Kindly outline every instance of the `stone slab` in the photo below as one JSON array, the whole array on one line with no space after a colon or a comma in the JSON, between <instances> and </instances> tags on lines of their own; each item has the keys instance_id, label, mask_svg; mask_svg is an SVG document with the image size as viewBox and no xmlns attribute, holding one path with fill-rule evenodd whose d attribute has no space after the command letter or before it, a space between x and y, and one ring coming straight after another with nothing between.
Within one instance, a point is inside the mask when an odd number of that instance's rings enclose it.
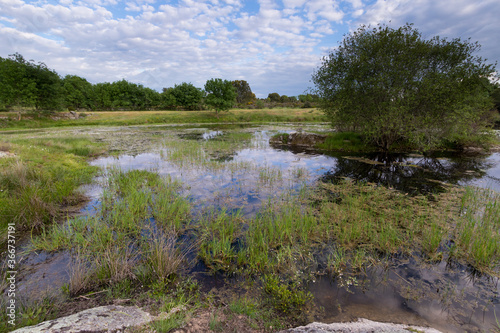
<instances>
[{"instance_id":1,"label":"stone slab","mask_svg":"<svg viewBox=\"0 0 500 333\"><path fill-rule=\"evenodd\" d=\"M93 332L97 333L104 332L119 332L127 327L143 325L153 320L153 317L148 313L135 306L131 306L127 307L110 305L111 306L104 306L88 309L72 315L44 322L37 325L26 327L13 331L16 333L36 333L40 332L51 333L76 333Z\"/></svg>"},{"instance_id":2,"label":"stone slab","mask_svg":"<svg viewBox=\"0 0 500 333\"><path fill-rule=\"evenodd\" d=\"M308 325L281 331L278 333L373 333L407 333L411 332L430 333L442 333L434 328L415 326L411 325L397 324L377 322L361 318L357 322L339 323L326 324L324 323L312 323Z\"/></svg>"}]
</instances>

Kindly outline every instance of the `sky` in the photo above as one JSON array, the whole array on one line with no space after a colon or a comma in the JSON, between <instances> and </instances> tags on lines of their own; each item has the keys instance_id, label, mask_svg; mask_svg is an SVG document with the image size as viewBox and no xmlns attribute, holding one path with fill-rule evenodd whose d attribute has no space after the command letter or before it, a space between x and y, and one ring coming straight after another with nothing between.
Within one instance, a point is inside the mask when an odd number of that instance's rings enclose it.
<instances>
[{"instance_id":1,"label":"sky","mask_svg":"<svg viewBox=\"0 0 500 333\"><path fill-rule=\"evenodd\" d=\"M42 62L62 76L69 74L84 77L91 83L112 82L123 79L158 90L188 81L201 89L208 79L246 80L257 97L263 98L274 92L281 95L294 96L306 93L312 88L311 75L321 64L321 59L334 49L345 36L362 25L386 24L395 28L411 22L427 39L435 36L468 39L478 42L483 46L478 54L492 63L500 60L500 0L268 0L254 1L224 0L179 0L167 1L145 0L91 0L87 1L65 0L42 0L36 1L0 0L0 58L17 52L29 59Z\"/></svg>"}]
</instances>

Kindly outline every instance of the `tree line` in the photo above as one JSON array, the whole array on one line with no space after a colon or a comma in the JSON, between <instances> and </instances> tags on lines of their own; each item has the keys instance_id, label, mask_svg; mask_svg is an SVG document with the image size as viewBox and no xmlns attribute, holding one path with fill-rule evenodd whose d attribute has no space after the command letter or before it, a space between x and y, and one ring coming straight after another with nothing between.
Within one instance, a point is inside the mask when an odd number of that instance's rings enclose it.
<instances>
[{"instance_id":1,"label":"tree line","mask_svg":"<svg viewBox=\"0 0 500 333\"><path fill-rule=\"evenodd\" d=\"M160 92L136 83L129 82L125 79L117 81L92 84L84 78L74 75L61 76L41 62L36 63L32 60L26 60L21 54L17 53L5 58L0 57L0 110L11 110L30 109L38 111L83 110L196 110L211 108L217 111L226 110L233 107L248 108L259 108L279 106L298 107L313 107L318 100L318 95L307 94L296 97L281 96L277 93L270 93L266 99L258 99L252 91L249 84L244 80L231 81L219 79L209 79L205 85L205 89L199 88L190 83L184 82L173 87L165 88Z\"/></svg>"}]
</instances>

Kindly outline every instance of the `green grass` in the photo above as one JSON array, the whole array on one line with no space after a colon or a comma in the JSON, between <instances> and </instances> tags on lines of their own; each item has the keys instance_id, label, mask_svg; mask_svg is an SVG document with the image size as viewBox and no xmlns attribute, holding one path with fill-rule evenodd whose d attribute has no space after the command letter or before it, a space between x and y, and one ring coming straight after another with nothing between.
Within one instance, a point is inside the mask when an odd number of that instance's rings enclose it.
<instances>
[{"instance_id":1,"label":"green grass","mask_svg":"<svg viewBox=\"0 0 500 333\"><path fill-rule=\"evenodd\" d=\"M285 328L286 326L285 322L280 320L279 316L276 315L273 308L265 306L263 301L254 299L246 295L243 297L238 297L231 300L228 305L229 311L234 314L242 315L246 317L247 325L254 330L258 330L264 328L265 331L275 331L281 328ZM271 327L274 329L269 329Z\"/></svg>"},{"instance_id":2,"label":"green grass","mask_svg":"<svg viewBox=\"0 0 500 333\"><path fill-rule=\"evenodd\" d=\"M186 314L182 312L177 312L158 320L152 322L150 325L156 332L163 333L168 333L175 329L182 327L186 322Z\"/></svg>"},{"instance_id":3,"label":"green grass","mask_svg":"<svg viewBox=\"0 0 500 333\"><path fill-rule=\"evenodd\" d=\"M434 261L449 256L454 260L470 265L482 272L497 276L500 260L499 235L500 207L498 193L473 188L461 189L450 187L444 192L430 196L409 196L394 190L368 183L357 183L347 179L334 183L320 183L302 188L297 195L286 194L270 199L255 217L243 218L240 214L221 207L208 207L199 214L192 214L193 203L182 195L184 185L168 176L161 176L155 171L134 170L126 172L116 169L107 170L101 208L94 216L62 218L63 206L80 200L74 190L78 184L90 180L97 170L87 166L86 159L99 153L104 148L89 139L50 135L36 139L13 135L0 148L14 153L19 157L2 159L0 203L3 214L22 204L34 209L18 213L17 221L39 221L36 225L40 233L33 233L33 249L49 251L69 250L74 255L67 292L73 297L97 290L109 290L108 298L131 298L135 290L145 290L146 298L158 307L157 311L168 313L152 324L156 330L167 332L172 329L182 327L199 303L209 307L214 305L207 295L203 301L191 299L192 293L181 285L186 269L190 267L188 255L199 258L212 271L230 277L242 277L253 285L257 298L240 302L224 299L231 312L247 316L250 324L260 329L295 322L310 304L311 296L304 290L312 276L326 273L339 278L340 285L351 286L357 282L350 274L362 272L382 258L404 255ZM204 141L185 140L173 135L166 136L164 145L167 149L164 158L179 166L200 171L235 172L254 172L260 185L268 186L285 179L287 174L271 167L213 159L252 145L252 133L229 131L213 139ZM306 169L294 169L289 172L295 182L305 178ZM40 313L28 314L26 323L33 323L46 317ZM194 243L186 244L181 240L194 238ZM213 326L222 319L213 317ZM27 230L35 226L27 224Z\"/></svg>"},{"instance_id":4,"label":"green grass","mask_svg":"<svg viewBox=\"0 0 500 333\"><path fill-rule=\"evenodd\" d=\"M95 287L116 283L125 279L141 279L147 282L157 282L166 283L186 267L185 252L181 251L177 243L177 233L184 229L190 220L190 203L175 192L180 190L180 184L167 177L163 178L154 173L136 170L128 172L117 170L111 170L109 175L105 203L99 213L93 216L72 218L63 224L55 224L44 229L40 236L33 238L32 249L54 251L64 249L77 249L76 266L72 279L76 287L71 287L71 293L81 290L87 290L90 280ZM150 220L155 216L175 216L175 224L162 221L152 226ZM160 200L167 205L158 213L156 200ZM168 192L168 197L172 200L165 202L164 192Z\"/></svg>"},{"instance_id":5,"label":"green grass","mask_svg":"<svg viewBox=\"0 0 500 333\"><path fill-rule=\"evenodd\" d=\"M211 212L202 216L199 220L199 224L200 234L199 239L200 243L199 256L210 269L214 271L224 271L229 272L233 268L234 260L236 257L236 250L233 244L241 232L242 220L239 213L233 214L228 213L225 209L219 212Z\"/></svg>"},{"instance_id":6,"label":"green grass","mask_svg":"<svg viewBox=\"0 0 500 333\"><path fill-rule=\"evenodd\" d=\"M269 166L264 166L260 168L259 173L259 181L264 184L268 184L270 185L277 181L279 181L283 179L283 175L281 170L282 169Z\"/></svg>"},{"instance_id":7,"label":"green grass","mask_svg":"<svg viewBox=\"0 0 500 333\"><path fill-rule=\"evenodd\" d=\"M238 150L250 146L253 133L248 132L228 131L210 140L193 140L181 139L174 135L168 136L164 141L163 146L168 149L163 153L163 157L181 168L200 169L212 171L220 171L230 167L234 163L224 163L224 158L233 154ZM238 165L239 168L244 165Z\"/></svg>"},{"instance_id":8,"label":"green grass","mask_svg":"<svg viewBox=\"0 0 500 333\"><path fill-rule=\"evenodd\" d=\"M286 315L292 315L296 318L304 316L304 308L312 301L313 297L311 293L303 290L303 286L301 286L301 280L297 281L293 280L289 281L283 281L280 277L273 274L269 274L264 277L263 288L264 292L269 296L268 300L273 307L278 311Z\"/></svg>"},{"instance_id":9,"label":"green grass","mask_svg":"<svg viewBox=\"0 0 500 333\"><path fill-rule=\"evenodd\" d=\"M461 212L461 217L458 222L454 234L458 249L458 256L465 257L468 262L480 271L484 271L498 276L498 270L500 262L500 236L499 232L500 222L500 194L491 190L471 187L467 187L464 195L462 199Z\"/></svg>"},{"instance_id":10,"label":"green grass","mask_svg":"<svg viewBox=\"0 0 500 333\"><path fill-rule=\"evenodd\" d=\"M334 151L358 152L362 152L377 151L376 147L374 147L365 143L361 135L351 132L336 132L328 135L324 143L317 144L317 148L325 150Z\"/></svg>"},{"instance_id":11,"label":"green grass","mask_svg":"<svg viewBox=\"0 0 500 333\"><path fill-rule=\"evenodd\" d=\"M17 114L5 112L0 114L9 117L9 119L0 119L0 129L15 129L38 128L72 126L120 126L152 124L173 124L196 123L229 123L248 122L257 123L280 122L325 122L326 118L322 112L316 109L304 109L277 108L273 109L251 110L239 109L235 109L222 113L217 117L213 111L133 111L123 112L119 111L113 112L88 112L92 115L75 120L65 119L54 120L46 117L37 117L23 116L22 121L17 121Z\"/></svg>"},{"instance_id":12,"label":"green grass","mask_svg":"<svg viewBox=\"0 0 500 333\"><path fill-rule=\"evenodd\" d=\"M261 316L259 307L259 303L255 301L250 298L245 296L246 297L239 297L232 300L228 305L229 308L233 313L240 314L247 316L251 320L257 320Z\"/></svg>"},{"instance_id":13,"label":"green grass","mask_svg":"<svg viewBox=\"0 0 500 333\"><path fill-rule=\"evenodd\" d=\"M188 278L174 285L169 286L168 291L164 290L164 285L160 284L158 289L153 288L153 290L148 292L150 298L158 300L159 304L157 311L159 313L158 320L152 322L150 326L158 332L170 332L174 329L183 327L187 321L195 312L200 306L200 293L198 289L198 286L194 280Z\"/></svg>"},{"instance_id":14,"label":"green grass","mask_svg":"<svg viewBox=\"0 0 500 333\"><path fill-rule=\"evenodd\" d=\"M452 137L442 143L443 148L447 149L456 150L462 150L470 147L479 148L487 150L494 146L500 145L500 138L493 133L493 131L484 131L480 133L456 134Z\"/></svg>"},{"instance_id":15,"label":"green grass","mask_svg":"<svg viewBox=\"0 0 500 333\"><path fill-rule=\"evenodd\" d=\"M102 145L86 138L58 136L35 139L28 139L21 136L2 137L2 146L14 156L0 159L0 230L4 230L8 223L15 223L17 233L30 230L37 231L44 225L50 224L64 216L65 208L81 203L85 198L76 190L81 184L89 183L98 170L98 168L87 165L87 159L100 153L103 149ZM2 236L0 242L4 242L4 236ZM6 235L3 231L2 235Z\"/></svg>"},{"instance_id":16,"label":"green grass","mask_svg":"<svg viewBox=\"0 0 500 333\"><path fill-rule=\"evenodd\" d=\"M151 231L151 239L146 246L146 249L144 250L147 262L147 266L151 271L151 279L160 283L166 283L175 279L175 278L183 269L185 261L187 250L181 251L177 245L177 238L175 233L165 234L161 232L157 232Z\"/></svg>"},{"instance_id":17,"label":"green grass","mask_svg":"<svg viewBox=\"0 0 500 333\"><path fill-rule=\"evenodd\" d=\"M62 305L62 301L60 299L46 295L40 295L36 299L18 298L16 300L15 306L16 316L14 321L15 325L11 325L8 321L13 318L7 317L7 311L3 311L0 315L0 332L10 332L15 329L27 326L35 325L41 322L57 318L58 310ZM6 298L1 297L0 300L0 306L6 310L9 305Z\"/></svg>"}]
</instances>

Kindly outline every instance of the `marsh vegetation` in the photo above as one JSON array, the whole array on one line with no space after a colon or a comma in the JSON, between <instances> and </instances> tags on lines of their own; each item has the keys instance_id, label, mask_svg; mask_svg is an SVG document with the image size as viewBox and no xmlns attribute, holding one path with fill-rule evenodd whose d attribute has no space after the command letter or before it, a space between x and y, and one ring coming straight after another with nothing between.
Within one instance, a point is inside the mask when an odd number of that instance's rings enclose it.
<instances>
[{"instance_id":1,"label":"marsh vegetation","mask_svg":"<svg viewBox=\"0 0 500 333\"><path fill-rule=\"evenodd\" d=\"M4 135L4 146L12 155L1 159L2 215L19 224L19 231L28 231L22 254L25 258L18 268L24 281L37 278L33 271L46 269L51 276L60 275L61 284L54 290L40 290L41 281L20 284L24 307L19 309L19 326L29 325L91 305L117 302L137 304L164 315L151 325L161 333L180 327L203 311L210 311L208 326L215 331L223 331L233 325L236 317L243 316L246 328L270 331L315 320L345 319L356 316L359 303L372 304L372 309L388 308L401 316L389 320L431 325L437 328L477 331L495 326L494 312L498 312L496 282L500 274L500 241L498 231L500 218L498 154L470 157L459 156L387 155L344 153L337 154L269 146L269 138L274 134L294 131L293 125L201 126L69 128L62 130L14 131ZM40 255L66 257L67 267L46 266L28 267ZM361 298L380 294L383 288L392 288L396 302L378 303ZM306 125L303 131L326 132L328 128L317 125ZM442 308L440 315L430 314L436 306ZM381 312L374 312L371 317L378 320Z\"/></svg>"}]
</instances>

